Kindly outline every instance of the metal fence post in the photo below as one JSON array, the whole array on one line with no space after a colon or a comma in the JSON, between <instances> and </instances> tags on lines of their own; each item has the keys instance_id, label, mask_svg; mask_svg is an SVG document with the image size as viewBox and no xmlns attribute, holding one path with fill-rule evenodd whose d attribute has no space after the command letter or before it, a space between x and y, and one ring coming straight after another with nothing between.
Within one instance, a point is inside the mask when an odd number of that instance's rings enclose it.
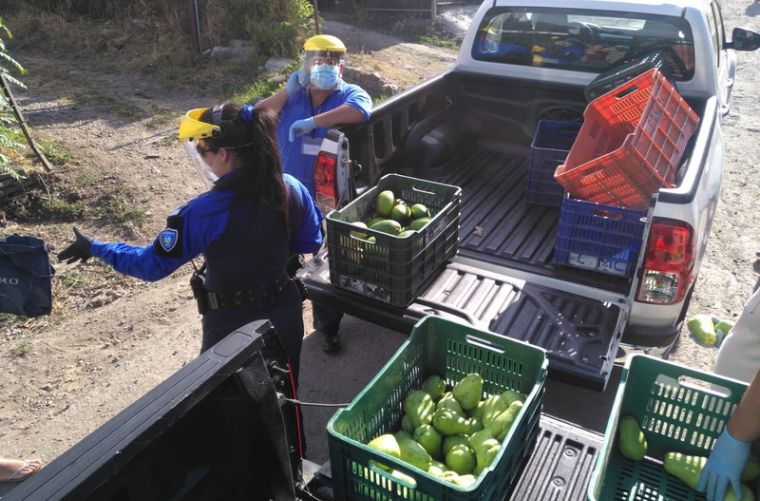
<instances>
[{"instance_id":1,"label":"metal fence post","mask_svg":"<svg viewBox=\"0 0 760 501\"><path fill-rule=\"evenodd\" d=\"M313 0L314 13L315 29L317 35L321 34L320 24L319 21L319 17L318 0Z\"/></svg>"}]
</instances>

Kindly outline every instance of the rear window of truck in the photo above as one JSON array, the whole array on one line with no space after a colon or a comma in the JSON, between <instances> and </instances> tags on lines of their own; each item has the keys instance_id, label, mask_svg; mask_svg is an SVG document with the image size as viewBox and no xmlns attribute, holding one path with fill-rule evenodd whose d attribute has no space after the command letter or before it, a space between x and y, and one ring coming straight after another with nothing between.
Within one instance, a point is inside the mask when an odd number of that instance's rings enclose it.
<instances>
[{"instance_id":1,"label":"rear window of truck","mask_svg":"<svg viewBox=\"0 0 760 501\"><path fill-rule=\"evenodd\" d=\"M688 80L693 76L694 64L693 37L688 22L680 17L650 15L621 12L520 7L496 7L488 12L480 25L472 51L473 58L482 61L600 73L626 62L658 51L662 53L674 80Z\"/></svg>"}]
</instances>

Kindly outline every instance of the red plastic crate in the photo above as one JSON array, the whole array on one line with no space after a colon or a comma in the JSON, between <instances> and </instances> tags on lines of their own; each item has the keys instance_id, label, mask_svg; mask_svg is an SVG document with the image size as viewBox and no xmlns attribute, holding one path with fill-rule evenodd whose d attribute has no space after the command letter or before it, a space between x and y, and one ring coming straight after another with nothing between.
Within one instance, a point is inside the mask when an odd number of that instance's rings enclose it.
<instances>
[{"instance_id":1,"label":"red plastic crate","mask_svg":"<svg viewBox=\"0 0 760 501\"><path fill-rule=\"evenodd\" d=\"M677 169L689 139L696 130L699 119L666 78L656 69L652 69L591 102L584 113L584 123L564 163L555 170L555 178L572 197L616 206L642 209L648 207L651 195L663 187L672 187Z\"/></svg>"}]
</instances>

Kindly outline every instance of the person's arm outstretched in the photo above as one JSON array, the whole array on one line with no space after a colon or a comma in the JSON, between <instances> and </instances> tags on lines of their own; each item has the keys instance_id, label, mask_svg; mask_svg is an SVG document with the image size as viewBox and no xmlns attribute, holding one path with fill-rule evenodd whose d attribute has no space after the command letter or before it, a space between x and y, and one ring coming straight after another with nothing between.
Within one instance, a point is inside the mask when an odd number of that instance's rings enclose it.
<instances>
[{"instance_id":1,"label":"person's arm outstretched","mask_svg":"<svg viewBox=\"0 0 760 501\"><path fill-rule=\"evenodd\" d=\"M167 227L161 231L153 242L146 246L135 246L121 242L101 242L81 233L75 228L76 240L58 255L58 259L72 263L80 259L84 261L91 257L99 258L119 272L147 281L155 281L166 277L182 265L197 256L221 236L227 224L228 214L226 208L228 195L224 193L210 192L197 198L173 212L167 219Z\"/></svg>"}]
</instances>

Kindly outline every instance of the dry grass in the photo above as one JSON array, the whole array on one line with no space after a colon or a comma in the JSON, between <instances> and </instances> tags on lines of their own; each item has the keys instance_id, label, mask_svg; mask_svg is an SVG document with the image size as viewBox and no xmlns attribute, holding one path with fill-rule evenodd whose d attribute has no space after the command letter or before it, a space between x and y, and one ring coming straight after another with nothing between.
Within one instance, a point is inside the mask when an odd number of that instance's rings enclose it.
<instances>
[{"instance_id":1,"label":"dry grass","mask_svg":"<svg viewBox=\"0 0 760 501\"><path fill-rule=\"evenodd\" d=\"M42 49L65 59L74 54L99 66L104 72L125 73L153 73L160 74L165 71L171 76L173 67L188 68L197 62L198 56L193 53L190 40L183 30L178 14L161 20L129 17L112 20L94 20L83 17L65 16L38 10L20 9L8 21L16 35L16 45Z\"/></svg>"},{"instance_id":2,"label":"dry grass","mask_svg":"<svg viewBox=\"0 0 760 501\"><path fill-rule=\"evenodd\" d=\"M8 17L8 23L15 35L15 46L41 50L65 60L75 54L103 73L124 74L140 74L157 78L166 84L199 88L210 94L229 95L239 92L242 86L256 80L260 68L270 55L295 57L309 25L310 5L307 0L275 0L265 3L248 0L210 0L203 28L203 48L208 49L216 45L226 45L233 39L249 40L254 46L252 60L242 64L225 64L214 61L194 52L183 2L180 8L166 8L170 2L147 1L152 7L134 15L109 16L95 19L82 16L65 15L28 7L32 0L27 0ZM77 100L88 98L97 101L108 102L109 94L92 92L87 96L72 96ZM296 20L274 20L280 11L299 16ZM115 4L107 11L114 15L120 8L116 2L92 2L103 3L98 12L110 4ZM118 114L123 115L130 111L114 103L105 102ZM64 12L66 1L58 7L58 12Z\"/></svg>"}]
</instances>

